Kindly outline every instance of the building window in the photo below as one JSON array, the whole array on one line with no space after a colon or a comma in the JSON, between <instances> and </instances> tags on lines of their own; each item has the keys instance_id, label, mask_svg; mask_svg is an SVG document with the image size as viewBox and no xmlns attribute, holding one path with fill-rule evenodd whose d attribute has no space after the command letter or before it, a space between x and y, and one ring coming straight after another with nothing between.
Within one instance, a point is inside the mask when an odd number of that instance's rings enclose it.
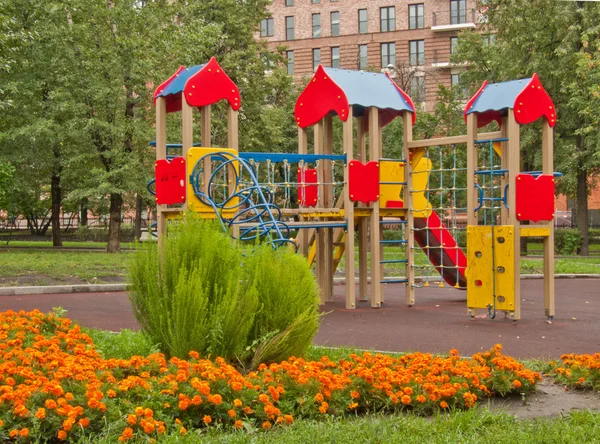
<instances>
[{"instance_id":1,"label":"building window","mask_svg":"<svg viewBox=\"0 0 600 444\"><path fill-rule=\"evenodd\" d=\"M339 36L340 34L340 15L339 11L333 11L335 12L331 12L330 19L331 17L331 36Z\"/></svg>"},{"instance_id":2,"label":"building window","mask_svg":"<svg viewBox=\"0 0 600 444\"><path fill-rule=\"evenodd\" d=\"M274 35L274 19L272 18L267 18L262 20L261 21L261 37L269 37Z\"/></svg>"},{"instance_id":3,"label":"building window","mask_svg":"<svg viewBox=\"0 0 600 444\"><path fill-rule=\"evenodd\" d=\"M414 66L415 65L423 65L425 60L424 53L424 40L409 41L409 64Z\"/></svg>"},{"instance_id":4,"label":"building window","mask_svg":"<svg viewBox=\"0 0 600 444\"><path fill-rule=\"evenodd\" d=\"M285 6L294 6L294 0L285 0Z\"/></svg>"},{"instance_id":5,"label":"building window","mask_svg":"<svg viewBox=\"0 0 600 444\"><path fill-rule=\"evenodd\" d=\"M457 49L458 43L458 37L451 37L450 40L450 53L451 55L455 54Z\"/></svg>"},{"instance_id":6,"label":"building window","mask_svg":"<svg viewBox=\"0 0 600 444\"><path fill-rule=\"evenodd\" d=\"M483 42L485 46L493 46L495 43L495 34L489 34L483 36Z\"/></svg>"},{"instance_id":7,"label":"building window","mask_svg":"<svg viewBox=\"0 0 600 444\"><path fill-rule=\"evenodd\" d=\"M452 25L457 24L462 24L466 23L466 0L450 0L450 22Z\"/></svg>"},{"instance_id":8,"label":"building window","mask_svg":"<svg viewBox=\"0 0 600 444\"><path fill-rule=\"evenodd\" d=\"M384 68L388 67L389 64L395 66L395 43L381 43L381 67Z\"/></svg>"},{"instance_id":9,"label":"building window","mask_svg":"<svg viewBox=\"0 0 600 444\"><path fill-rule=\"evenodd\" d=\"M318 14L312 14L312 37L315 38L319 38L321 35L321 15L317 13Z\"/></svg>"},{"instance_id":10,"label":"building window","mask_svg":"<svg viewBox=\"0 0 600 444\"><path fill-rule=\"evenodd\" d=\"M460 99L466 99L467 97L467 89L461 85L460 84L460 75L458 74L451 74L451 87L453 90L456 89L458 90L456 97Z\"/></svg>"},{"instance_id":11,"label":"building window","mask_svg":"<svg viewBox=\"0 0 600 444\"><path fill-rule=\"evenodd\" d=\"M318 48L312 50L313 54L313 71L316 71L321 62L321 50Z\"/></svg>"},{"instance_id":12,"label":"building window","mask_svg":"<svg viewBox=\"0 0 600 444\"><path fill-rule=\"evenodd\" d=\"M286 40L294 40L294 17L292 16L287 16L286 18L285 16L286 28Z\"/></svg>"},{"instance_id":13,"label":"building window","mask_svg":"<svg viewBox=\"0 0 600 444\"><path fill-rule=\"evenodd\" d=\"M409 7L409 29L420 29L424 27L424 4L410 4Z\"/></svg>"},{"instance_id":14,"label":"building window","mask_svg":"<svg viewBox=\"0 0 600 444\"><path fill-rule=\"evenodd\" d=\"M358 12L358 24L359 32L360 34L364 34L368 32L368 22L367 9L359 9Z\"/></svg>"},{"instance_id":15,"label":"building window","mask_svg":"<svg viewBox=\"0 0 600 444\"><path fill-rule=\"evenodd\" d=\"M411 79L411 92L410 97L416 102L425 102L425 76L416 76Z\"/></svg>"},{"instance_id":16,"label":"building window","mask_svg":"<svg viewBox=\"0 0 600 444\"><path fill-rule=\"evenodd\" d=\"M312 0L312 4L320 4L320 0Z\"/></svg>"},{"instance_id":17,"label":"building window","mask_svg":"<svg viewBox=\"0 0 600 444\"><path fill-rule=\"evenodd\" d=\"M367 69L368 65L368 45L366 44L361 44L363 45L359 45L359 60L358 67L361 71Z\"/></svg>"},{"instance_id":18,"label":"building window","mask_svg":"<svg viewBox=\"0 0 600 444\"><path fill-rule=\"evenodd\" d=\"M286 52L287 60L287 71L290 75L294 74L294 51L288 51Z\"/></svg>"},{"instance_id":19,"label":"building window","mask_svg":"<svg viewBox=\"0 0 600 444\"><path fill-rule=\"evenodd\" d=\"M395 31L395 7L391 6L389 7L384 7L380 8L380 31L382 32Z\"/></svg>"},{"instance_id":20,"label":"building window","mask_svg":"<svg viewBox=\"0 0 600 444\"><path fill-rule=\"evenodd\" d=\"M340 68L340 47L332 47L331 50L331 66L334 68Z\"/></svg>"}]
</instances>

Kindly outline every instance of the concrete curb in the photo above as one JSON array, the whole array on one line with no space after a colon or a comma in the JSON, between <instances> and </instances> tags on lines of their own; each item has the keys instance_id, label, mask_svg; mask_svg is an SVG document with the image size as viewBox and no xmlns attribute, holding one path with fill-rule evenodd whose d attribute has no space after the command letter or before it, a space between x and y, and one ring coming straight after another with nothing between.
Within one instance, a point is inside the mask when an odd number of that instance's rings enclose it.
<instances>
[{"instance_id":1,"label":"concrete curb","mask_svg":"<svg viewBox=\"0 0 600 444\"><path fill-rule=\"evenodd\" d=\"M48 286L7 287L0 287L0 296L34 295L45 294L91 293L96 292L122 292L127 291L128 285L124 283L119 284L91 284ZM557 274L554 279L600 279L600 274ZM543 275L523 274L520 279L542 279ZM429 282L440 282L441 278L438 276L429 277ZM340 284L346 278L337 276L334 280L336 284ZM425 277L415 277L416 283L421 283L425 281Z\"/></svg>"}]
</instances>

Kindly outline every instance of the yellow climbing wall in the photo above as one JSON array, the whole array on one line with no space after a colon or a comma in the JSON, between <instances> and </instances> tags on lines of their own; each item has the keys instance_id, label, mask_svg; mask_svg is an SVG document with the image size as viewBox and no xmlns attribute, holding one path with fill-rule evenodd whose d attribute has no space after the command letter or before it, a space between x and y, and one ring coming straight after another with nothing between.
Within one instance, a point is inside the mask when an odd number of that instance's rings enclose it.
<instances>
[{"instance_id":1,"label":"yellow climbing wall","mask_svg":"<svg viewBox=\"0 0 600 444\"><path fill-rule=\"evenodd\" d=\"M487 309L489 305L493 306L494 278L495 280L496 310L505 311L513 311L515 307L514 294L514 245L513 238L515 229L511 226L467 226L467 268L466 272L467 282L467 308L479 308ZM494 260L492 262L492 251Z\"/></svg>"},{"instance_id":2,"label":"yellow climbing wall","mask_svg":"<svg viewBox=\"0 0 600 444\"><path fill-rule=\"evenodd\" d=\"M212 153L225 153L234 157L238 155L237 150L226 148L211 148L196 147L188 149L187 168L188 181L187 198L188 207L190 211L206 214L206 217L214 217L215 211L212 206L207 205L200 201L196 196L190 178L199 160L205 156ZM239 198L235 198L227 205L234 208L239 204ZM239 171L239 161L233 161L232 165L237 174ZM228 216L233 216L237 210L223 211L223 215ZM201 184L202 178L202 173L200 173L198 179L198 183ZM229 183L234 179L231 174L228 174Z\"/></svg>"},{"instance_id":3,"label":"yellow climbing wall","mask_svg":"<svg viewBox=\"0 0 600 444\"><path fill-rule=\"evenodd\" d=\"M431 205L426 199L425 194L429 173L432 165L431 161L427 158L421 156L414 158L412 168L413 173L412 178L413 192L411 196L413 200L414 217L425 218L431 214ZM404 162L387 162L380 162L380 182L404 182ZM389 201L403 201L402 196L403 185L399 184L380 184L380 208L393 208L387 205Z\"/></svg>"}]
</instances>

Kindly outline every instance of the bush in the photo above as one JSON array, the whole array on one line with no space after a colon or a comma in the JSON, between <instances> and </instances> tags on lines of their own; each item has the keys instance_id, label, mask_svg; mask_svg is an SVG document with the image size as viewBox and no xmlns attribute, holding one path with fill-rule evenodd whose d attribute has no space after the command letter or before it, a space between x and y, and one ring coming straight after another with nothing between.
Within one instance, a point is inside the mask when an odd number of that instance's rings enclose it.
<instances>
[{"instance_id":1,"label":"bush","mask_svg":"<svg viewBox=\"0 0 600 444\"><path fill-rule=\"evenodd\" d=\"M164 245L164 255L159 255L158 245L154 245L136 254L130 270L131 291L130 296L136 317L145 333L169 356L185 357L192 349L204 356L218 356L245 364L265 359L269 361L285 359L291 354L302 354L310 344L318 326L318 297L314 279L306 261L288 250L274 251L269 245L259 246L245 258L242 249L235 246L217 223L187 217L183 222L169 227L169 232ZM257 359L251 359L254 352Z\"/></svg>"},{"instance_id":2,"label":"bush","mask_svg":"<svg viewBox=\"0 0 600 444\"><path fill-rule=\"evenodd\" d=\"M566 255L570 255L575 254L579 252L582 246L583 239L582 235L580 231L576 229L559 229L555 231L555 253Z\"/></svg>"}]
</instances>

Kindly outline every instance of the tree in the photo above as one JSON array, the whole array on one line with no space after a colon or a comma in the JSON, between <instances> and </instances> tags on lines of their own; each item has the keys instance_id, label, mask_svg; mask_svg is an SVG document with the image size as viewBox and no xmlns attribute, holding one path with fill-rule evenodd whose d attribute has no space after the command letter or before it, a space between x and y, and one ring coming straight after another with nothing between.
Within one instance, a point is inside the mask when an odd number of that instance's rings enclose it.
<instances>
[{"instance_id":1,"label":"tree","mask_svg":"<svg viewBox=\"0 0 600 444\"><path fill-rule=\"evenodd\" d=\"M582 255L588 255L588 212L587 201L590 179L600 169L598 117L600 113L598 95L598 79L600 68L598 57L600 10L598 4L579 1L571 2L556 2L552 0L479 0L478 8L486 8L487 22L478 32L467 31L460 33L457 53L452 57L454 62L467 62L471 67L460 78L473 91L486 79L492 82L528 77L537 72L555 104L559 115L555 129L555 158L558 169L566 173L567 177L560 185L560 189L577 198L577 224L583 235ZM539 167L539 137L533 136L529 129L524 129L523 155L527 168Z\"/></svg>"}]
</instances>

